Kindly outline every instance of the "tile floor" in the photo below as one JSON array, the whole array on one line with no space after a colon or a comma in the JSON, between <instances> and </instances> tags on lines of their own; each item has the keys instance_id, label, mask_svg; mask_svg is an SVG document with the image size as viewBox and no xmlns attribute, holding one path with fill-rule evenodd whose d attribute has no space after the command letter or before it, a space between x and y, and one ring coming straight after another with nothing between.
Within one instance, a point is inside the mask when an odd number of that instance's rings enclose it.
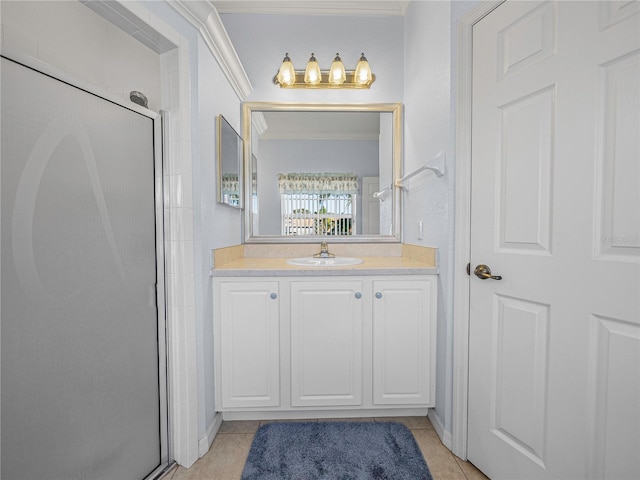
<instances>
[{"instance_id":1,"label":"tile floor","mask_svg":"<svg viewBox=\"0 0 640 480\"><path fill-rule=\"evenodd\" d=\"M165 480L239 480L256 431L260 425L270 421L229 421L223 423L208 453L200 459L189 469L179 467L167 476ZM441 442L427 417L377 417L360 419L334 419L304 420L310 421L394 421L402 423L410 429L425 458L435 480L482 480L487 478L470 463L461 460L453 455Z\"/></svg>"}]
</instances>

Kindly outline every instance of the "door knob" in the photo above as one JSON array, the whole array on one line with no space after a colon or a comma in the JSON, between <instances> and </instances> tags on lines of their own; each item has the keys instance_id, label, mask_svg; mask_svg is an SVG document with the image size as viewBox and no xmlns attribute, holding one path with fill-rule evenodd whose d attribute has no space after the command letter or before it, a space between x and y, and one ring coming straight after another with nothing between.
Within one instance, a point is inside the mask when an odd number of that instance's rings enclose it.
<instances>
[{"instance_id":1,"label":"door knob","mask_svg":"<svg viewBox=\"0 0 640 480\"><path fill-rule=\"evenodd\" d=\"M476 266L474 270L474 274L479 278L483 280L486 279L502 280L502 277L497 275L491 275L491 270L489 266L482 264Z\"/></svg>"}]
</instances>

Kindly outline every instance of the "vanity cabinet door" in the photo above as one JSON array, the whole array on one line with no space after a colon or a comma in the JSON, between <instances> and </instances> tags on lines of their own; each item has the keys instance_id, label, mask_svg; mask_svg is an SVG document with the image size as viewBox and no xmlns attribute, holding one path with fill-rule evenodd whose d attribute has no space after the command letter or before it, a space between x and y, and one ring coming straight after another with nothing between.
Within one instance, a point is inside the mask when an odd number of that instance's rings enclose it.
<instances>
[{"instance_id":1,"label":"vanity cabinet door","mask_svg":"<svg viewBox=\"0 0 640 480\"><path fill-rule=\"evenodd\" d=\"M362 399L363 302L367 300L363 291L362 281L333 279L321 281L291 281L291 406L361 405Z\"/></svg>"},{"instance_id":2,"label":"vanity cabinet door","mask_svg":"<svg viewBox=\"0 0 640 480\"><path fill-rule=\"evenodd\" d=\"M275 281L220 281L216 290L217 296L215 300L218 308L216 331L219 341L219 363L217 371L220 376L220 385L222 408L243 407L278 406L280 402L279 394L280 390L279 340L280 334L279 283Z\"/></svg>"},{"instance_id":3,"label":"vanity cabinet door","mask_svg":"<svg viewBox=\"0 0 640 480\"><path fill-rule=\"evenodd\" d=\"M416 404L433 406L435 402L435 365L436 301L436 280L431 278L400 280L374 280L373 288L373 403L378 405L397 404Z\"/></svg>"}]
</instances>

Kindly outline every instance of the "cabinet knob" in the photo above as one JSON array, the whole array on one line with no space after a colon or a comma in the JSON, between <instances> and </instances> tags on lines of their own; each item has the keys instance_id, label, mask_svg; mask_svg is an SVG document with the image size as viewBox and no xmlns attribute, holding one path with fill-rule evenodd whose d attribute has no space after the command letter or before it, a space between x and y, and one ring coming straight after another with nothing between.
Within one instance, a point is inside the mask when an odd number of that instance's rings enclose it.
<instances>
[{"instance_id":1,"label":"cabinet knob","mask_svg":"<svg viewBox=\"0 0 640 480\"><path fill-rule=\"evenodd\" d=\"M378 299L382 298L382 293L380 292L376 292L375 295L376 298Z\"/></svg>"},{"instance_id":2,"label":"cabinet knob","mask_svg":"<svg viewBox=\"0 0 640 480\"><path fill-rule=\"evenodd\" d=\"M277 298L277 294L275 293L271 293L270 296L271 299L275 299Z\"/></svg>"},{"instance_id":3,"label":"cabinet knob","mask_svg":"<svg viewBox=\"0 0 640 480\"><path fill-rule=\"evenodd\" d=\"M361 292L356 292L355 294L355 298L358 299L360 299L362 296Z\"/></svg>"}]
</instances>

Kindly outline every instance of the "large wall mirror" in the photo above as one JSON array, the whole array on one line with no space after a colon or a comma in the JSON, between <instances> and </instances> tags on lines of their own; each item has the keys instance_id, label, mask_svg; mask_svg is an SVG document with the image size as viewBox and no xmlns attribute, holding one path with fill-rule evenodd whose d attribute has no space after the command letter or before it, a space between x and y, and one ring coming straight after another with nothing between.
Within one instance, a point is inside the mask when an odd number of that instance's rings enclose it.
<instances>
[{"instance_id":1,"label":"large wall mirror","mask_svg":"<svg viewBox=\"0 0 640 480\"><path fill-rule=\"evenodd\" d=\"M358 242L399 242L401 238L401 196L393 181L401 176L402 154L402 104L314 104L258 103L243 103L243 137L245 141L245 241L258 243L281 242L317 242L324 239L335 243Z\"/></svg>"},{"instance_id":2,"label":"large wall mirror","mask_svg":"<svg viewBox=\"0 0 640 480\"><path fill-rule=\"evenodd\" d=\"M242 194L242 186L243 180L241 175L243 166L243 141L233 128L223 116L219 115L217 118L217 180L218 202L232 207L241 208L243 199Z\"/></svg>"}]
</instances>

